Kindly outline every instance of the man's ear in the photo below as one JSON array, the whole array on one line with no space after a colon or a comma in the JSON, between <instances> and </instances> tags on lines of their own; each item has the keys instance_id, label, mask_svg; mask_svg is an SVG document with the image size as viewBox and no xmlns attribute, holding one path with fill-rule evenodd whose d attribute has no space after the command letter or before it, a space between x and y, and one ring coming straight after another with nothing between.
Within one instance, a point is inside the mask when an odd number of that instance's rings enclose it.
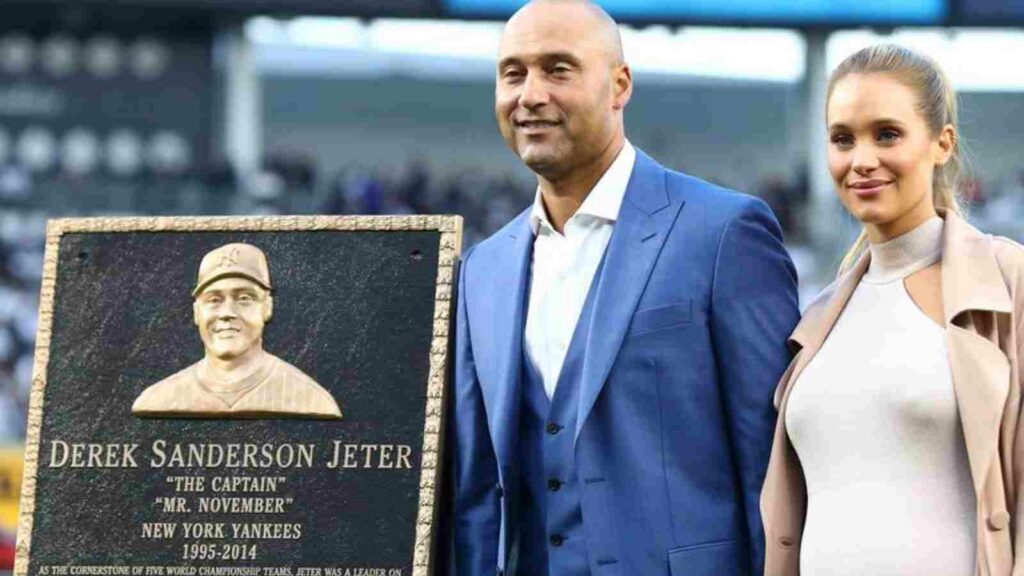
<instances>
[{"instance_id":1,"label":"man's ear","mask_svg":"<svg viewBox=\"0 0 1024 576\"><path fill-rule=\"evenodd\" d=\"M198 299L194 299L192 305L193 317L193 321L196 326L200 326L199 313L199 304Z\"/></svg>"},{"instance_id":2,"label":"man's ear","mask_svg":"<svg viewBox=\"0 0 1024 576\"><path fill-rule=\"evenodd\" d=\"M624 63L617 66L612 72L613 92L613 109L618 110L624 109L630 100L633 92L633 85L632 72L630 67Z\"/></svg>"},{"instance_id":3,"label":"man's ear","mask_svg":"<svg viewBox=\"0 0 1024 576\"><path fill-rule=\"evenodd\" d=\"M264 300L263 316L264 323L268 323L271 319L273 314L273 299L271 295L267 293Z\"/></svg>"}]
</instances>

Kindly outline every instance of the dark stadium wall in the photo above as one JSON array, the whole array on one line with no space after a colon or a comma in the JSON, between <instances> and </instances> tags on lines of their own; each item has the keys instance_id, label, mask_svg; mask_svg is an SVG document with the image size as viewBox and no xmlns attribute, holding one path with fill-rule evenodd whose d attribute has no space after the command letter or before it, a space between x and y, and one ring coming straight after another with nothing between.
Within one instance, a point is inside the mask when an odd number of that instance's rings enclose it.
<instances>
[{"instance_id":1,"label":"dark stadium wall","mask_svg":"<svg viewBox=\"0 0 1024 576\"><path fill-rule=\"evenodd\" d=\"M410 158L421 158L440 174L475 169L528 176L501 140L493 115L493 87L489 82L395 78L368 79L310 78L275 76L264 79L264 140L267 152L307 152L318 158L323 174L330 174L350 165L386 169L402 165ZM632 142L666 165L745 190L769 176L792 177L800 155L799 111L796 87L770 84L746 85L706 81L689 86L640 77L627 113L627 133Z\"/></svg>"},{"instance_id":2,"label":"dark stadium wall","mask_svg":"<svg viewBox=\"0 0 1024 576\"><path fill-rule=\"evenodd\" d=\"M1008 180L1024 174L1024 129L1024 93L1007 93L969 93L961 95L961 127L967 147L967 158L974 172L985 182Z\"/></svg>"},{"instance_id":3,"label":"dark stadium wall","mask_svg":"<svg viewBox=\"0 0 1024 576\"><path fill-rule=\"evenodd\" d=\"M411 158L423 160L439 175L469 170L515 174L527 180L529 176L500 139L493 116L493 87L489 82L461 80L426 80L396 77L367 79L270 76L263 83L264 141L267 152L305 152L316 158L324 177L351 165L388 171L404 165ZM690 80L669 81L639 76L627 114L627 133L631 140L664 164L748 192L771 178L795 179L803 161L806 126L797 85ZM973 167L986 183L1009 178L1023 170L1024 145L1019 137L1024 129L1024 95L1012 93L967 93L962 95L963 129Z\"/></svg>"}]
</instances>

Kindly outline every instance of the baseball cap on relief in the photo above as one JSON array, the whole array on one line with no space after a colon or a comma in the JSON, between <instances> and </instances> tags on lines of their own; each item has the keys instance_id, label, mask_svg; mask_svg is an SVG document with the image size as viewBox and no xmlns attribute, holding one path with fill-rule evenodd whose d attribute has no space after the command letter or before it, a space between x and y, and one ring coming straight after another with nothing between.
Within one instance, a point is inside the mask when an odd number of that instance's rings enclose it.
<instances>
[{"instance_id":1,"label":"baseball cap on relief","mask_svg":"<svg viewBox=\"0 0 1024 576\"><path fill-rule=\"evenodd\" d=\"M232 243L217 248L206 254L201 261L198 274L197 284L192 293L193 297L197 296L211 283L224 277L242 277L251 280L269 291L271 287L267 259L263 251L253 245L242 243Z\"/></svg>"}]
</instances>

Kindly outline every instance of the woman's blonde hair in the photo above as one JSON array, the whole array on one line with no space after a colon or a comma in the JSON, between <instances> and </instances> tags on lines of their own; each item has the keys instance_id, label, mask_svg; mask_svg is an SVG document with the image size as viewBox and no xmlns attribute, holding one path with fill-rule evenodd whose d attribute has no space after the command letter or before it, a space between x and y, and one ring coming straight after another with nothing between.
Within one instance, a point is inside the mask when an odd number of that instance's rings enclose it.
<instances>
[{"instance_id":1,"label":"woman's blonde hair","mask_svg":"<svg viewBox=\"0 0 1024 576\"><path fill-rule=\"evenodd\" d=\"M936 62L928 57L901 46L893 44L881 44L862 49L848 57L834 70L830 78L826 99L827 103L837 83L850 74L882 73L890 75L913 90L917 97L917 107L933 136L938 136L946 125L951 125L954 130L953 152L948 162L936 168L933 177L933 198L936 208L960 214L962 210L959 200L959 182L963 168L963 161L959 141L958 107L957 96L945 74ZM867 246L866 231L862 231L855 243L846 254L840 268L840 274L848 270Z\"/></svg>"}]
</instances>

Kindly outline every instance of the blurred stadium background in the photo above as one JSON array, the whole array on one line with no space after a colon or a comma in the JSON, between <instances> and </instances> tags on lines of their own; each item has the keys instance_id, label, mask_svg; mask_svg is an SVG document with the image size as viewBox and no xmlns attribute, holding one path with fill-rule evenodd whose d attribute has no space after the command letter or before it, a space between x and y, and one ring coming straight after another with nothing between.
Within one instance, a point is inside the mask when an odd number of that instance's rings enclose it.
<instances>
[{"instance_id":1,"label":"blurred stadium background","mask_svg":"<svg viewBox=\"0 0 1024 576\"><path fill-rule=\"evenodd\" d=\"M523 2L513 0L0 0L0 447L0 569L9 563L21 476L20 454L30 382L46 219L61 216L116 215L344 213L457 213L466 217L466 243L476 242L530 204L534 181L500 139L493 116L493 67L502 20ZM627 111L627 137L664 164L765 199L778 214L800 274L804 302L828 282L856 228L835 202L825 165L824 91L828 73L844 56L872 42L895 41L921 50L942 62L961 95L964 138L973 170L966 187L971 218L982 230L1024 239L1024 0L800 0L608 0L600 3L622 22L626 57L635 70L636 94Z\"/></svg>"}]
</instances>

